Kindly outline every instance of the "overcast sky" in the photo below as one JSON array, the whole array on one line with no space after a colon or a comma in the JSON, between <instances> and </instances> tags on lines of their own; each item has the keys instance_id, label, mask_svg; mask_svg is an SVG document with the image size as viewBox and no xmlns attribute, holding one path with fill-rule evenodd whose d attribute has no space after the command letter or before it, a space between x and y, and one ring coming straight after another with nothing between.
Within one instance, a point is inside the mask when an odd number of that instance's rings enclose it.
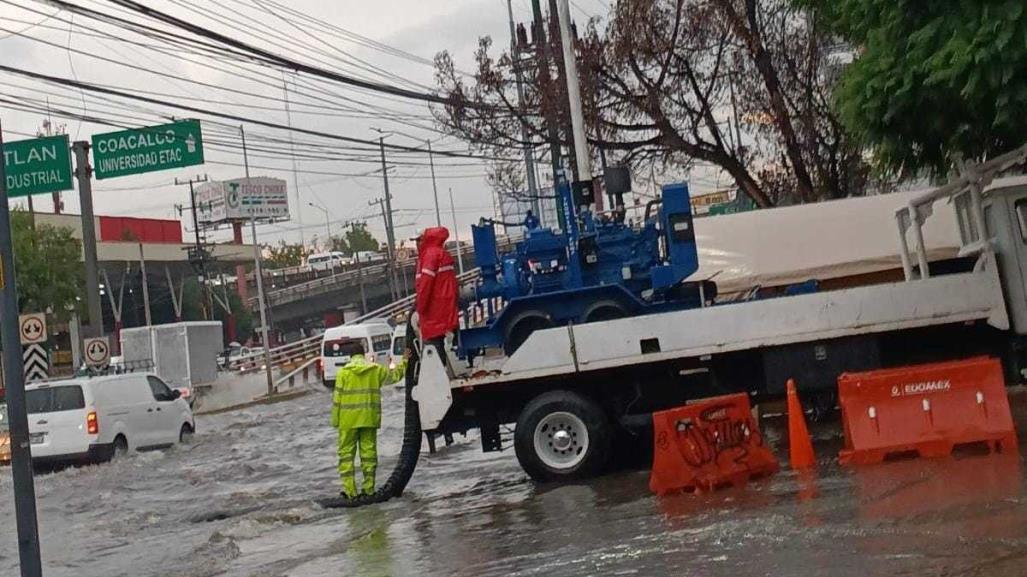
<instances>
[{"instance_id":1,"label":"overcast sky","mask_svg":"<svg viewBox=\"0 0 1027 577\"><path fill-rule=\"evenodd\" d=\"M418 59L430 60L440 51L449 49L462 69L470 69L479 36L492 35L498 48L509 43L506 0L349 0L329 2L314 0L259 0L143 0L146 5L303 62L423 92L434 86L432 66ZM84 16L70 14L31 0L0 2L0 64L106 85L156 98L285 125L282 71L250 65L238 69L231 63L201 56ZM206 165L93 183L96 214L176 217L175 204L188 204L188 187L172 185L174 180L203 174L215 181L243 176L242 159L233 122L156 105L118 100L0 73L0 115L6 140L19 140L41 129L45 114L18 110L3 98L44 107L97 117L126 126L160 124L172 116L203 119ZM376 151L341 149L352 145L296 133L298 202L288 153L288 131L247 125L251 173L287 179L291 195L292 222L261 226L262 241L325 237L325 213L307 203L327 207L334 234L348 219L366 217L374 233L383 239L381 218L367 202L383 193ZM432 138L434 149L467 152L466 144L433 131L427 105L288 74L293 126L364 139L378 139L372 128L397 131L387 141L410 146L423 146L423 139ZM435 224L432 188L426 155L388 152L390 159L404 164L390 170L397 238L407 238L419 227ZM492 194L484 179L485 165L479 160L435 157L444 225L451 226L447 191L452 187L461 235L480 217L493 214ZM118 128L55 116L54 124L64 124L72 139L88 140L90 135ZM102 0L72 0L76 4L153 26L161 26ZM609 0L574 0L575 19L606 13ZM515 19L526 22L531 16L529 0L513 0ZM67 212L78 212L78 196L73 191L64 195ZM36 210L52 211L49 194L35 197ZM315 25L279 8L283 5L324 22ZM380 43L376 49L349 32ZM397 57L392 48L408 54ZM225 232L212 236L223 241Z\"/></svg>"}]
</instances>

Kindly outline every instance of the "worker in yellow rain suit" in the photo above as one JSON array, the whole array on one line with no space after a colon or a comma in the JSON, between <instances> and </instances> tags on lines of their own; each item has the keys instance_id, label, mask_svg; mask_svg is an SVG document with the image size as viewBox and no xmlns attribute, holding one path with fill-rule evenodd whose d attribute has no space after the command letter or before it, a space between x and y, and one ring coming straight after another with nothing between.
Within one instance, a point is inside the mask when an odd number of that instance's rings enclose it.
<instances>
[{"instance_id":1,"label":"worker in yellow rain suit","mask_svg":"<svg viewBox=\"0 0 1027 577\"><path fill-rule=\"evenodd\" d=\"M357 497L355 469L355 458L358 446L363 477L362 493L370 495L374 492L377 457L377 432L381 425L381 387L385 384L398 381L405 373L406 359L393 369L387 369L366 360L363 343L357 341L345 344L351 356L349 362L337 372L330 425L338 429L338 469L343 487L342 494L349 498Z\"/></svg>"}]
</instances>

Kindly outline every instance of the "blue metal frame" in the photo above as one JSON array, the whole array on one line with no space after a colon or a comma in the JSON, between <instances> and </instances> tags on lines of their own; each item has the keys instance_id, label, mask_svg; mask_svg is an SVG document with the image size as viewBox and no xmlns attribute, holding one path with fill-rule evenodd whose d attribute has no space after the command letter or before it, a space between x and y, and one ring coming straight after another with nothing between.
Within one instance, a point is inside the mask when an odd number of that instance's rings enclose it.
<instances>
[{"instance_id":1,"label":"blue metal frame","mask_svg":"<svg viewBox=\"0 0 1027 577\"><path fill-rule=\"evenodd\" d=\"M617 219L597 218L587 206L575 211L571 185L561 176L556 186L568 218L566 232L532 227L512 253L498 255L494 224L488 223L473 227L475 262L482 274L475 295L480 300L502 297L507 303L500 311L489 310L486 326L462 331L460 342L462 356L483 348L503 346L512 321L519 315L532 311L548 318L554 326L583 321L590 308L603 301L614 301L630 315L701 306L698 290L682 286L682 282L698 269L698 259L687 184L664 186L661 211L636 230Z\"/></svg>"}]
</instances>

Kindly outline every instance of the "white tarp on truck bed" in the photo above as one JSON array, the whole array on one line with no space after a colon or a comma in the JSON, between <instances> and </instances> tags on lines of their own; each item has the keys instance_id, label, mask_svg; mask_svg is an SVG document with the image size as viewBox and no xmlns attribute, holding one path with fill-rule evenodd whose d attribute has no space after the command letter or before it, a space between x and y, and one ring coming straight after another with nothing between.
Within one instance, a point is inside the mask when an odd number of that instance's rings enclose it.
<instances>
[{"instance_id":1,"label":"white tarp on truck bed","mask_svg":"<svg viewBox=\"0 0 1027 577\"><path fill-rule=\"evenodd\" d=\"M894 217L895 210L924 191L905 192L754 211L694 219L701 267L691 280L705 279L720 271L715 280L721 294L744 291L756 285L776 286L816 279L836 278L901 268L901 261L898 252L898 235ZM955 257L960 245L959 233L954 213L950 207L937 206L933 217L924 224L924 238L930 260Z\"/></svg>"}]
</instances>

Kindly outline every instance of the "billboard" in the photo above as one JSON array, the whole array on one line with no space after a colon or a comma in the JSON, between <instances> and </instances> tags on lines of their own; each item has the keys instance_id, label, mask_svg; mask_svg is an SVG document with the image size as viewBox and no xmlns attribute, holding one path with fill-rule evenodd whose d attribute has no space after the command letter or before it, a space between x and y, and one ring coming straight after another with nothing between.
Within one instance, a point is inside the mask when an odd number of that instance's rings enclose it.
<instances>
[{"instance_id":1,"label":"billboard","mask_svg":"<svg viewBox=\"0 0 1027 577\"><path fill-rule=\"evenodd\" d=\"M285 220L289 219L288 192L285 180L267 177L250 177L218 182L208 182L196 188L198 217L201 222L208 224L248 220L252 218L262 219Z\"/></svg>"}]
</instances>

